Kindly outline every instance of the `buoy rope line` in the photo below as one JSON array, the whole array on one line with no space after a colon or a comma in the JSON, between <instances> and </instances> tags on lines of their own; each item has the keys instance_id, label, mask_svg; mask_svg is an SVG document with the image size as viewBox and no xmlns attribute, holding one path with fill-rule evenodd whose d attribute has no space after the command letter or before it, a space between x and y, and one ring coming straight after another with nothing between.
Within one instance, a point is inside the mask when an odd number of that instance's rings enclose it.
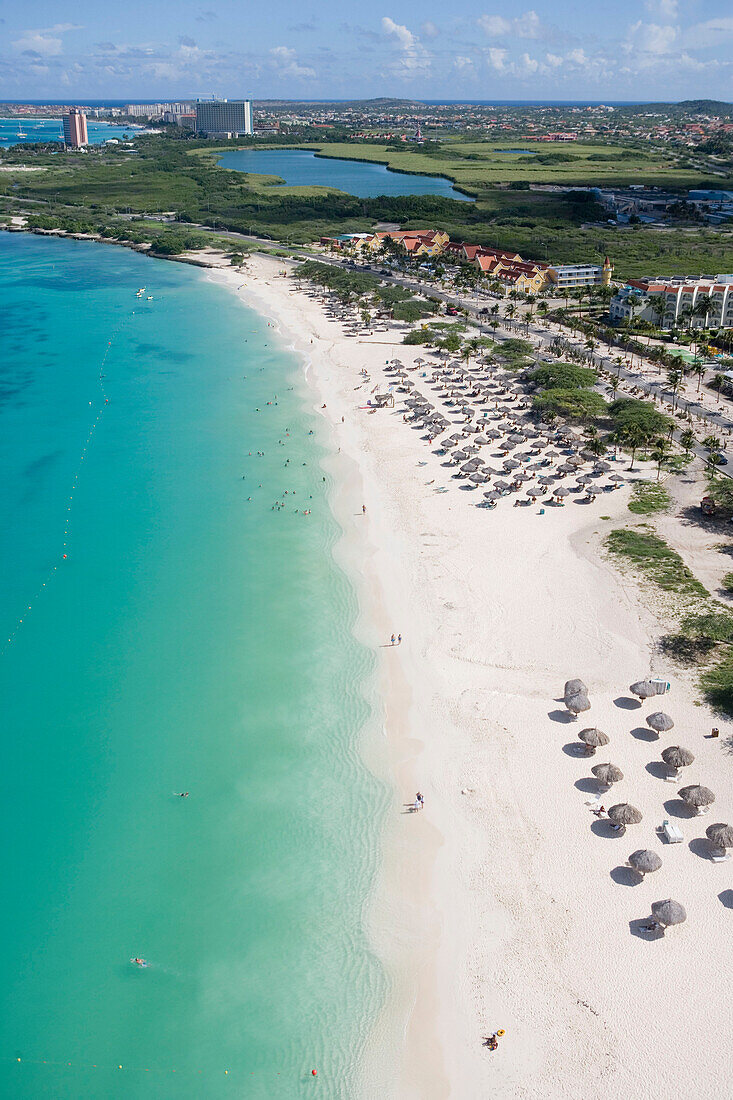
<instances>
[{"instance_id":1,"label":"buoy rope line","mask_svg":"<svg viewBox=\"0 0 733 1100\"><path fill-rule=\"evenodd\" d=\"M93 417L79 457L77 468L71 483L64 520L63 537L59 554L35 592L0 647L0 657L5 654L14 641L32 609L50 583L60 567L67 560L70 546L72 512L74 497L87 453L94 438L95 431L109 402L109 398L105 384L105 367L114 342L122 330L135 314L134 309L130 316L121 320L108 341L100 364L97 378L101 393L101 402Z\"/></svg>"},{"instance_id":2,"label":"buoy rope line","mask_svg":"<svg viewBox=\"0 0 733 1100\"><path fill-rule=\"evenodd\" d=\"M162 1067L146 1067L124 1063L120 1064L109 1064L89 1063L81 1061L66 1061L15 1056L15 1058L0 1058L0 1063L7 1063L25 1066L45 1066L55 1069L63 1069L70 1068L80 1070L94 1070L118 1073L120 1072L147 1073L156 1074L160 1076L174 1074L181 1076L243 1076L242 1071L230 1073L229 1069L206 1070L166 1068ZM319 1071L311 1069L309 1074L315 1078ZM283 1076L282 1071L276 1071L276 1076ZM250 1071L250 1075L255 1075L255 1071Z\"/></svg>"}]
</instances>

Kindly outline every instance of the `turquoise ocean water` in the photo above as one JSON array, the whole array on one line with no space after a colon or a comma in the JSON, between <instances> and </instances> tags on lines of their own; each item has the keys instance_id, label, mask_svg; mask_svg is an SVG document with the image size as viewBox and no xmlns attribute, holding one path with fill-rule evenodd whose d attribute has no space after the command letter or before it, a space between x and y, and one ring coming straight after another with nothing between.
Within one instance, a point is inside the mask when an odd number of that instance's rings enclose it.
<instances>
[{"instance_id":1,"label":"turquoise ocean water","mask_svg":"<svg viewBox=\"0 0 733 1100\"><path fill-rule=\"evenodd\" d=\"M0 118L0 148L29 143L63 141L63 129L61 119L15 118ZM91 118L87 119L89 144L100 144L109 139L121 139L126 136L131 138L141 133L139 128L110 123L102 122ZM24 136L19 137L19 130Z\"/></svg>"},{"instance_id":2,"label":"turquoise ocean water","mask_svg":"<svg viewBox=\"0 0 733 1100\"><path fill-rule=\"evenodd\" d=\"M362 764L357 744L370 712L362 693L373 672L373 657L350 633L357 611L355 593L330 556L339 530L328 509L317 423L303 408L297 360L278 346L271 327L196 270L107 246L0 233L0 285L4 307L0 369L0 451L3 473L0 550L0 684L3 702L0 1006L0 1098L296 1097L312 1094L316 1067L320 1096L350 1097L362 1042L386 994L386 981L362 931L388 793ZM128 961L139 954L152 964L142 971Z\"/></svg>"}]
</instances>

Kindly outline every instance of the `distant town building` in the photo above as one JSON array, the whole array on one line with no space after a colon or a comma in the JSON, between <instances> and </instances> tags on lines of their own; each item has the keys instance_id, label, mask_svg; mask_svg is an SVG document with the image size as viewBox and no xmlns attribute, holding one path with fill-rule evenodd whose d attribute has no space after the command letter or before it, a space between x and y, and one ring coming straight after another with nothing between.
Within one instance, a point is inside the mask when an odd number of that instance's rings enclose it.
<instances>
[{"instance_id":1,"label":"distant town building","mask_svg":"<svg viewBox=\"0 0 733 1100\"><path fill-rule=\"evenodd\" d=\"M213 100L211 101L198 101L195 108L196 114L196 131L210 136L229 135L236 136L251 135L253 131L253 124L252 105L250 100L239 101L233 100Z\"/></svg>"},{"instance_id":2,"label":"distant town building","mask_svg":"<svg viewBox=\"0 0 733 1100\"><path fill-rule=\"evenodd\" d=\"M193 112L193 104L190 100L180 102L164 102L141 104L126 104L124 108L124 114L130 117L145 118L155 120L163 119L167 113L174 116Z\"/></svg>"},{"instance_id":3,"label":"distant town building","mask_svg":"<svg viewBox=\"0 0 733 1100\"><path fill-rule=\"evenodd\" d=\"M80 148L88 145L88 137L86 115L82 110L75 108L71 108L68 113L63 116L63 125L64 141L67 146L71 148Z\"/></svg>"},{"instance_id":4,"label":"distant town building","mask_svg":"<svg viewBox=\"0 0 733 1100\"><path fill-rule=\"evenodd\" d=\"M667 329L679 324L695 328L733 328L733 274L719 274L714 277L704 276L691 278L675 277L664 277L630 280L611 300L609 307L610 318L615 323L622 323L630 318L644 320Z\"/></svg>"},{"instance_id":5,"label":"distant town building","mask_svg":"<svg viewBox=\"0 0 733 1100\"><path fill-rule=\"evenodd\" d=\"M602 266L587 265L553 265L549 267L547 274L549 281L559 290L598 285L609 286L614 268L607 255Z\"/></svg>"}]
</instances>

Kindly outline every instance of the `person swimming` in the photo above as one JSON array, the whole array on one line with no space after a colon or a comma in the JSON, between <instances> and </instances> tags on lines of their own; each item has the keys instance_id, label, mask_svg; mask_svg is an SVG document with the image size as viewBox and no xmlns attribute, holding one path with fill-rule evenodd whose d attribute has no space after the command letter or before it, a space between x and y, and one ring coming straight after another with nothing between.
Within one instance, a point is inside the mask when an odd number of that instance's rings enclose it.
<instances>
[{"instance_id":1,"label":"person swimming","mask_svg":"<svg viewBox=\"0 0 733 1100\"><path fill-rule=\"evenodd\" d=\"M145 959L138 957L133 957L130 961L137 966L145 968L149 965Z\"/></svg>"}]
</instances>

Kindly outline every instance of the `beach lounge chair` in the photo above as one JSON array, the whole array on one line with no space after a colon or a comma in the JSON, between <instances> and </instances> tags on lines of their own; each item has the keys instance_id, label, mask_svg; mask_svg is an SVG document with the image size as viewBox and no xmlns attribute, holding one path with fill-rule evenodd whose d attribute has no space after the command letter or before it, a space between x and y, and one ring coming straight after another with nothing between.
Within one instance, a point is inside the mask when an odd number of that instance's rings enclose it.
<instances>
[{"instance_id":1,"label":"beach lounge chair","mask_svg":"<svg viewBox=\"0 0 733 1100\"><path fill-rule=\"evenodd\" d=\"M665 820L662 825L661 830L667 842L671 844L676 843L680 843L684 840L682 832L678 826Z\"/></svg>"},{"instance_id":2,"label":"beach lounge chair","mask_svg":"<svg viewBox=\"0 0 733 1100\"><path fill-rule=\"evenodd\" d=\"M730 853L724 849L711 849L710 856L711 861L717 863L726 861L731 858Z\"/></svg>"}]
</instances>

